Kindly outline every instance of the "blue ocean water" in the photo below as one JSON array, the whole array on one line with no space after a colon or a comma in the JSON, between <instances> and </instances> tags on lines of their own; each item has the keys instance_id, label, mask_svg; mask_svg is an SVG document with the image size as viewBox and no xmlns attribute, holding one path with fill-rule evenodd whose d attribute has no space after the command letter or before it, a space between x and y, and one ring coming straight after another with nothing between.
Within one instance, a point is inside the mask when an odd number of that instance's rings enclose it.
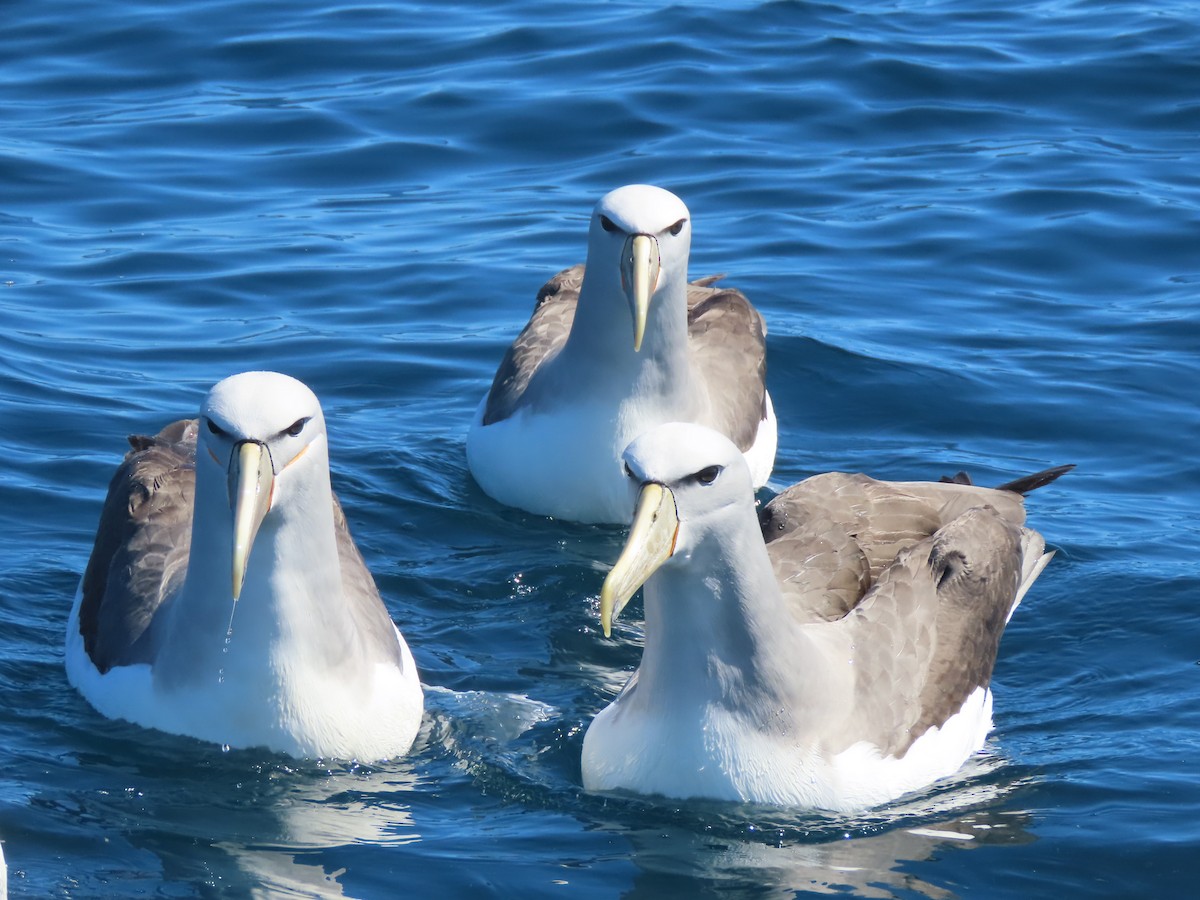
<instances>
[{"instance_id":1,"label":"blue ocean water","mask_svg":"<svg viewBox=\"0 0 1200 900\"><path fill-rule=\"evenodd\" d=\"M894 2L486 3L9 0L0 37L0 828L13 896L44 897L787 897L817 893L875 897L1189 896L1200 873L1200 467L1200 10L1191 2ZM830 468L923 479L964 468L985 484L1065 461L1079 468L1030 499L1031 520L1059 552L1008 628L994 681L996 729L985 754L951 782L864 816L836 818L769 808L606 799L582 792L578 763L583 731L639 661L638 607L606 642L595 619L599 582L622 542L621 529L565 525L496 506L471 483L463 458L466 425L545 278L584 257L586 216L604 191L637 180L672 188L694 214L693 276L723 271L767 316L770 385L781 427L775 486ZM410 641L429 692L424 732L409 758L371 768L213 747L101 719L67 684L61 660L64 622L125 437L191 413L216 379L249 368L277 368L307 381L324 401L335 485L390 610Z\"/></svg>"}]
</instances>

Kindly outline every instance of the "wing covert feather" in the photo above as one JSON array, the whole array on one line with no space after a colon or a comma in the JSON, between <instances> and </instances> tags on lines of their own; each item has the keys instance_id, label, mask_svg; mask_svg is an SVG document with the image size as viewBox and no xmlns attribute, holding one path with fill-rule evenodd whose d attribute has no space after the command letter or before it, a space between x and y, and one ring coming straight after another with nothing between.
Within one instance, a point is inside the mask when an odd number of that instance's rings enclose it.
<instances>
[{"instance_id":1,"label":"wing covert feather","mask_svg":"<svg viewBox=\"0 0 1200 900\"><path fill-rule=\"evenodd\" d=\"M582 263L555 274L539 291L532 316L517 338L508 349L494 377L485 408L483 422L485 426L506 419L515 412L536 370L565 344L573 323L584 272Z\"/></svg>"},{"instance_id":2,"label":"wing covert feather","mask_svg":"<svg viewBox=\"0 0 1200 900\"><path fill-rule=\"evenodd\" d=\"M710 400L711 426L727 436L745 453L753 445L766 411L766 327L764 319L739 290L712 286L721 275L695 281L688 286L689 333L694 372L705 382Z\"/></svg>"},{"instance_id":3,"label":"wing covert feather","mask_svg":"<svg viewBox=\"0 0 1200 900\"><path fill-rule=\"evenodd\" d=\"M87 652L102 675L112 667L150 661L152 653L149 625L159 607L181 587L188 563L195 483L196 419L173 422L154 436L130 436L131 447L110 483L93 548L81 586L80 629Z\"/></svg>"}]
</instances>

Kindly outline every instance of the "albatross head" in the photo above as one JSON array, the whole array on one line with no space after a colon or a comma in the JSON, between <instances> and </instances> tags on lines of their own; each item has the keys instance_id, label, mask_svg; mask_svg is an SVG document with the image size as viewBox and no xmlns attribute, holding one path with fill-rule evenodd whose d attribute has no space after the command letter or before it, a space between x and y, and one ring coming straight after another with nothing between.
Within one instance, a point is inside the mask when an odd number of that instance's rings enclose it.
<instances>
[{"instance_id":1,"label":"albatross head","mask_svg":"<svg viewBox=\"0 0 1200 900\"><path fill-rule=\"evenodd\" d=\"M313 485L314 472L328 480L328 459L325 424L318 399L308 387L292 377L272 372L248 372L226 378L213 387L202 404L198 426L197 477L197 502L203 490L220 491L219 483L224 480L231 516L233 538L232 565L232 599L240 597L253 542L268 512L286 506L291 495L309 493Z\"/></svg>"},{"instance_id":2,"label":"albatross head","mask_svg":"<svg viewBox=\"0 0 1200 900\"><path fill-rule=\"evenodd\" d=\"M753 518L753 482L741 451L724 436L703 426L684 423L670 423L653 428L633 441L623 453L626 474L637 496L635 513L626 545L601 590L601 619L605 636L610 635L612 621L637 590L661 567L675 560L686 560L712 534L737 533L748 510ZM761 542L760 533L755 525L751 532Z\"/></svg>"},{"instance_id":3,"label":"albatross head","mask_svg":"<svg viewBox=\"0 0 1200 900\"><path fill-rule=\"evenodd\" d=\"M690 214L682 201L669 191L651 185L628 185L612 191L601 198L594 210L590 226L586 278L619 279L620 290L628 302L633 326L634 351L640 351L652 299L664 284L685 284L691 235Z\"/></svg>"}]
</instances>

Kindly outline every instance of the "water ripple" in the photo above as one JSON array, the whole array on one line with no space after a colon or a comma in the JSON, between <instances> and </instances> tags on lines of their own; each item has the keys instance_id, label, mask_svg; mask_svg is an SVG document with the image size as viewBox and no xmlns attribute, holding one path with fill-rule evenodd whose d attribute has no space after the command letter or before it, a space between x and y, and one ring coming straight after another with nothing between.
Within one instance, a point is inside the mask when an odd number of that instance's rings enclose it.
<instances>
[{"instance_id":1,"label":"water ripple","mask_svg":"<svg viewBox=\"0 0 1200 900\"><path fill-rule=\"evenodd\" d=\"M243 895L253 888L298 896L475 894L540 895L566 885L587 896L792 896L799 891L930 896L1113 892L1184 895L1197 793L1187 761L1198 722L1192 633L1200 478L1195 466L1200 200L1200 26L1190 2L823 2L736 0L711 4L335 4L189 0L173 5L47 0L9 8L3 32L0 245L0 681L8 691L0 823L14 896ZM847 819L585 795L577 771L583 728L638 663L642 626L631 615L608 642L595 629L598 582L620 546L620 530L564 525L495 506L469 481L462 452L466 423L545 278L584 257L587 213L600 193L631 180L661 183L685 197L695 222L692 274L724 272L768 317L769 381L782 427L774 487L830 467L923 479L966 468L985 484L1058 462L1079 463L1071 476L1029 498L1030 516L1059 552L1007 631L996 676L996 734L987 754L959 778L881 813ZM288 370L316 388L330 424L333 480L392 614L404 627L433 698L423 742L413 757L371 771L231 752L100 720L65 683L60 632L124 438L193 413L206 388L229 372L258 367Z\"/></svg>"}]
</instances>

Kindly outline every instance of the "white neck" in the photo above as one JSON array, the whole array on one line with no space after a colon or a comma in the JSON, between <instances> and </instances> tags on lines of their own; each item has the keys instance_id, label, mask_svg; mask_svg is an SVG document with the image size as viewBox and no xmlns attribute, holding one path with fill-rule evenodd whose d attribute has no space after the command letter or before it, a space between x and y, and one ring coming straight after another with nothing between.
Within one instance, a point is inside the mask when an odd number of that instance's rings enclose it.
<instances>
[{"instance_id":1,"label":"white neck","mask_svg":"<svg viewBox=\"0 0 1200 900\"><path fill-rule=\"evenodd\" d=\"M794 621L781 594L751 509L747 509L736 527L709 530L691 550L691 565L662 567L645 586L646 640L636 693L647 702L653 695L655 707L677 710L681 721L705 722L704 716L688 712L689 708L720 706L750 718L759 730L788 731L812 717L827 714L831 692L821 651L808 632Z\"/></svg>"},{"instance_id":2,"label":"white neck","mask_svg":"<svg viewBox=\"0 0 1200 900\"><path fill-rule=\"evenodd\" d=\"M559 357L574 379L572 390L611 392L622 397L667 398L673 405L694 403L693 378L689 353L685 280L664 269L658 289L651 298L643 343L640 351L634 351L632 320L618 280L606 272L586 273L570 335Z\"/></svg>"},{"instance_id":3,"label":"white neck","mask_svg":"<svg viewBox=\"0 0 1200 900\"><path fill-rule=\"evenodd\" d=\"M246 690L277 688L283 676L278 659L304 658L306 666L320 668L333 665L349 651L352 635L344 604L327 470L316 458L301 483L288 483L291 496L268 513L252 547L241 598L234 605L231 588L231 514L222 489L207 489L198 482L207 472L197 471L196 505L187 578L164 620L161 647L154 674L157 683L173 687L198 680L217 679Z\"/></svg>"}]
</instances>

